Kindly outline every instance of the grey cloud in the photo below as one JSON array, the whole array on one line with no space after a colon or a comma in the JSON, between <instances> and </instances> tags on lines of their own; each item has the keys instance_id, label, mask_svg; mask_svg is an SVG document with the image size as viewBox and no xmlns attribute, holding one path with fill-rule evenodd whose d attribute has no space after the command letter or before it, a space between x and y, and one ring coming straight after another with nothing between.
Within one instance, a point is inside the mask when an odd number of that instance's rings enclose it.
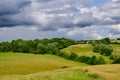
<instances>
[{"instance_id":1,"label":"grey cloud","mask_svg":"<svg viewBox=\"0 0 120 80\"><path fill-rule=\"evenodd\" d=\"M20 8L21 8L30 3L30 0L11 0L13 1L9 0L0 0L0 16L3 15L9 14L13 14L19 12Z\"/></svg>"},{"instance_id":2,"label":"grey cloud","mask_svg":"<svg viewBox=\"0 0 120 80\"><path fill-rule=\"evenodd\" d=\"M14 1L6 0L2 0L0 3L4 3L3 5L0 5L0 10L1 14L0 19L0 27L10 27L22 25L27 25L28 27L32 25L37 26L38 30L45 31L49 30L53 31L57 31L60 28L72 28L79 27L81 28L90 26L95 25L108 25L119 24L120 22L120 17L119 19L120 10L119 12L120 7L119 5L119 1L115 2L116 1L112 1L97 9L98 12L96 14L96 11L92 10L92 7L83 7L85 6L80 3L87 3L91 0L84 0L86 1L81 0L77 1L79 0L12 0ZM5 3L9 3L10 1L10 5L8 7ZM111 13L114 11L114 12L112 15ZM24 7L21 6L25 5L24 6ZM83 12L80 11L83 10ZM4 14L2 13L3 11L4 13ZM98 16L93 16L96 15ZM78 3L80 4L77 4ZM88 9L85 9L86 8ZM99 17L101 18L98 18Z\"/></svg>"}]
</instances>

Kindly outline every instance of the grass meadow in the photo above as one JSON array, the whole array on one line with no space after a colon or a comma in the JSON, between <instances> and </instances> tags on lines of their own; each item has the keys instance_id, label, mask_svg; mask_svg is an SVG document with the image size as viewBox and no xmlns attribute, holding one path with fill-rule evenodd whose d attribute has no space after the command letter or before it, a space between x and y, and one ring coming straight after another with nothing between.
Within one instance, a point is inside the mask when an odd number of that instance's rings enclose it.
<instances>
[{"instance_id":1,"label":"grass meadow","mask_svg":"<svg viewBox=\"0 0 120 80\"><path fill-rule=\"evenodd\" d=\"M70 53L74 52L80 56L90 56L90 57L94 55L97 57L100 57L101 56L105 59L106 63L111 64L112 62L113 61L109 59L109 57L98 54L100 53L95 53L92 51L93 47L91 44L76 44L78 45L73 45L63 49L61 51L69 53L67 54L72 54ZM118 49L118 47L115 48Z\"/></svg>"},{"instance_id":2,"label":"grass meadow","mask_svg":"<svg viewBox=\"0 0 120 80\"><path fill-rule=\"evenodd\" d=\"M51 70L59 69L65 66L73 67L76 66L85 66L86 64L76 62L72 61L56 56L48 54L43 55L33 54L16 53L9 52L11 53L0 53L0 74L3 74L1 75L6 74L27 74L39 72Z\"/></svg>"},{"instance_id":3,"label":"grass meadow","mask_svg":"<svg viewBox=\"0 0 120 80\"><path fill-rule=\"evenodd\" d=\"M120 64L110 64L112 61L108 58L110 57L102 56L106 61L109 64L103 65L95 65L93 66L82 63L80 63L68 60L64 58L59 57L54 55L48 54L43 55L39 54L34 54L16 53L9 52L7 53L0 53L0 80L119 80L120 78ZM98 57L101 56L101 55L97 53L93 53L92 50L93 47L89 44L76 44L78 45L73 45L61 50L61 51L66 52L69 54L72 52L74 52L78 54L79 56L83 55L87 55L90 56L94 55ZM114 44L112 44L112 46L114 50L113 54L120 54L120 45Z\"/></svg>"}]
</instances>

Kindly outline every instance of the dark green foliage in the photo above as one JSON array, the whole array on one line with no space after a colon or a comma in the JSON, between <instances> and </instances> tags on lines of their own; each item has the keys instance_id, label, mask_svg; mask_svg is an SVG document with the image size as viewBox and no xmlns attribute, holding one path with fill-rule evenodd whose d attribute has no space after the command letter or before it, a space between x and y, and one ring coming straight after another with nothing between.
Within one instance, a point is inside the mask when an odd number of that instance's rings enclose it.
<instances>
[{"instance_id":1,"label":"dark green foliage","mask_svg":"<svg viewBox=\"0 0 120 80\"><path fill-rule=\"evenodd\" d=\"M101 45L99 53L102 55L110 56L113 51L112 47L108 45Z\"/></svg>"},{"instance_id":2,"label":"dark green foliage","mask_svg":"<svg viewBox=\"0 0 120 80\"><path fill-rule=\"evenodd\" d=\"M69 66L63 66L60 68L64 69L65 68L69 68Z\"/></svg>"},{"instance_id":3,"label":"dark green foliage","mask_svg":"<svg viewBox=\"0 0 120 80\"><path fill-rule=\"evenodd\" d=\"M105 64L106 63L104 59L105 58L99 57L97 61L97 64Z\"/></svg>"},{"instance_id":4,"label":"dark green foliage","mask_svg":"<svg viewBox=\"0 0 120 80\"><path fill-rule=\"evenodd\" d=\"M76 53L72 52L69 57L70 60L76 60L78 56Z\"/></svg>"},{"instance_id":5,"label":"dark green foliage","mask_svg":"<svg viewBox=\"0 0 120 80\"><path fill-rule=\"evenodd\" d=\"M112 54L110 57L111 60L113 60L113 64L120 64L120 54Z\"/></svg>"},{"instance_id":6,"label":"dark green foliage","mask_svg":"<svg viewBox=\"0 0 120 80\"><path fill-rule=\"evenodd\" d=\"M8 42L2 42L4 43L0 43L0 52L7 52L11 51L12 47L10 43Z\"/></svg>"},{"instance_id":7,"label":"dark green foliage","mask_svg":"<svg viewBox=\"0 0 120 80\"><path fill-rule=\"evenodd\" d=\"M97 73L93 73L95 74L88 74L89 77L96 78L96 79L100 77Z\"/></svg>"},{"instance_id":8,"label":"dark green foliage","mask_svg":"<svg viewBox=\"0 0 120 80\"><path fill-rule=\"evenodd\" d=\"M120 38L117 38L117 40L120 40Z\"/></svg>"},{"instance_id":9,"label":"dark green foliage","mask_svg":"<svg viewBox=\"0 0 120 80\"><path fill-rule=\"evenodd\" d=\"M96 52L102 54L100 55L110 56L113 51L112 47L110 45L100 44L96 44L93 48L93 52Z\"/></svg>"},{"instance_id":10,"label":"dark green foliage","mask_svg":"<svg viewBox=\"0 0 120 80\"><path fill-rule=\"evenodd\" d=\"M105 38L100 41L104 44L110 44L110 39L109 38Z\"/></svg>"},{"instance_id":11,"label":"dark green foliage","mask_svg":"<svg viewBox=\"0 0 120 80\"><path fill-rule=\"evenodd\" d=\"M97 57L96 56L92 56L91 59L88 60L87 63L92 65L96 65L97 63Z\"/></svg>"},{"instance_id":12,"label":"dark green foliage","mask_svg":"<svg viewBox=\"0 0 120 80\"><path fill-rule=\"evenodd\" d=\"M110 44L110 39L109 38L105 38L101 40L96 40L92 42L93 48L93 52L96 52L102 54L100 55L110 56L113 51L112 47L108 44Z\"/></svg>"},{"instance_id":13,"label":"dark green foliage","mask_svg":"<svg viewBox=\"0 0 120 80\"><path fill-rule=\"evenodd\" d=\"M104 59L102 58L97 59L96 56L89 57L85 56L79 56L75 53L73 52L70 54L63 52L60 51L60 49L67 47L71 45L76 44L76 42L72 40L64 38L55 38L51 39L46 39L38 40L40 39L30 40L24 40L20 39L14 40L10 42L4 42L0 43L0 51L3 52L10 52L8 51L17 52L29 53L40 54L50 54L55 55L71 60L79 62L83 62L84 63L93 65L100 64L104 64ZM93 52L98 52L102 54L103 55L108 55L112 54L106 49L111 49L111 51L112 51L111 47L105 46L107 45L100 44L99 40L94 42L101 45L96 45L95 43L94 47L95 46L93 50L95 51ZM84 42L87 43L91 41L87 40ZM106 39L105 41L107 41ZM109 52L110 54L108 54ZM116 62L118 62L117 60Z\"/></svg>"},{"instance_id":14,"label":"dark green foliage","mask_svg":"<svg viewBox=\"0 0 120 80\"><path fill-rule=\"evenodd\" d=\"M88 64L94 65L101 64L105 64L105 60L101 57L98 58L98 60L96 56L89 57L87 56L80 56L78 57L77 57L76 61L81 62Z\"/></svg>"},{"instance_id":15,"label":"dark green foliage","mask_svg":"<svg viewBox=\"0 0 120 80\"><path fill-rule=\"evenodd\" d=\"M118 58L113 61L113 64L120 64L120 57Z\"/></svg>"},{"instance_id":16,"label":"dark green foliage","mask_svg":"<svg viewBox=\"0 0 120 80\"><path fill-rule=\"evenodd\" d=\"M0 51L3 52L10 52L8 51L16 52L31 53L40 54L44 54L49 53L54 54L54 49L57 48L59 50L63 48L67 47L73 44L75 44L75 41L69 39L63 38L54 38L52 39L46 39L38 40L40 39L30 40L24 40L20 39L14 40L10 42L4 42L0 43Z\"/></svg>"},{"instance_id":17,"label":"dark green foliage","mask_svg":"<svg viewBox=\"0 0 120 80\"><path fill-rule=\"evenodd\" d=\"M75 60L79 62L83 62L88 63L86 62L92 58L85 56L84 56L80 56Z\"/></svg>"},{"instance_id":18,"label":"dark green foliage","mask_svg":"<svg viewBox=\"0 0 120 80\"><path fill-rule=\"evenodd\" d=\"M93 52L95 52L99 53L101 47L100 43L99 45L97 44L98 45L94 45L93 50Z\"/></svg>"}]
</instances>

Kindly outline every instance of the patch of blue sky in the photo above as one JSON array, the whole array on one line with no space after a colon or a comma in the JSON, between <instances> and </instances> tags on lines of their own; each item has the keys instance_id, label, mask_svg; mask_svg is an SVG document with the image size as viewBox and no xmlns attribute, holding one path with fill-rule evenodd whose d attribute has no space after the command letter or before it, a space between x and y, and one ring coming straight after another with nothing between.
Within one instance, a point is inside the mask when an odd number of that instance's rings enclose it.
<instances>
[{"instance_id":1,"label":"patch of blue sky","mask_svg":"<svg viewBox=\"0 0 120 80\"><path fill-rule=\"evenodd\" d=\"M106 3L110 1L111 0L91 0L91 3L88 5L93 6L100 7Z\"/></svg>"}]
</instances>

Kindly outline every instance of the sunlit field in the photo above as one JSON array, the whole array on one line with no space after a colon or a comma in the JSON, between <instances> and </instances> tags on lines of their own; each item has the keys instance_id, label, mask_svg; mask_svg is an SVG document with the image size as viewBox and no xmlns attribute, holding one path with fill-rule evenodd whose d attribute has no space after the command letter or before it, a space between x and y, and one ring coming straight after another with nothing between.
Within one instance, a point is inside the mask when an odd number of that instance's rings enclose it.
<instances>
[{"instance_id":1,"label":"sunlit field","mask_svg":"<svg viewBox=\"0 0 120 80\"><path fill-rule=\"evenodd\" d=\"M110 64L111 63L113 62L109 59L109 57L98 54L100 53L95 53L92 51L93 47L91 44L76 44L78 45L73 45L63 49L60 51L67 52L69 54L73 52L74 52L80 56L91 56L95 55L96 57L100 57L101 56L105 59L106 63ZM116 47L117 50L119 47Z\"/></svg>"},{"instance_id":2,"label":"sunlit field","mask_svg":"<svg viewBox=\"0 0 120 80\"><path fill-rule=\"evenodd\" d=\"M10 52L12 53L0 53L0 73L1 75L6 74L27 74L39 72L52 70L59 69L65 66L73 67L74 66L84 66L85 64L72 61L64 59L65 58L58 57L53 55L45 54L47 55L28 54L18 53L14 53Z\"/></svg>"}]
</instances>

